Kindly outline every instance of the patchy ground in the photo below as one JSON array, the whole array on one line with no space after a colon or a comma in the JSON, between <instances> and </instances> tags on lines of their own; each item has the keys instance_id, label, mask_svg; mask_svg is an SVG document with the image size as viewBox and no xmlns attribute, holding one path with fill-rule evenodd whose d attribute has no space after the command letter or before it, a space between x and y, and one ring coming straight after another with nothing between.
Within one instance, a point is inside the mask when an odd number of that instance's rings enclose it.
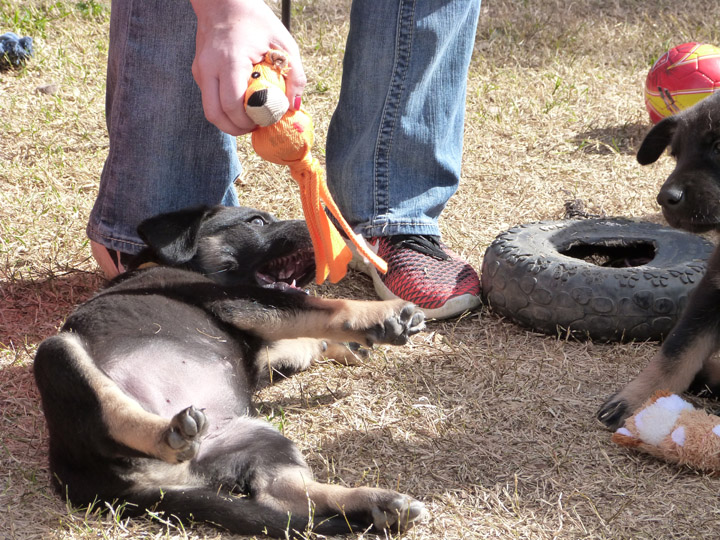
<instances>
[{"instance_id":1,"label":"patchy ground","mask_svg":"<svg viewBox=\"0 0 720 540\"><path fill-rule=\"evenodd\" d=\"M568 341L524 330L483 308L458 320L432 324L406 348L379 348L366 365L347 368L324 364L260 393L261 412L301 446L320 479L346 484L390 486L424 500L433 516L406 536L418 540L493 538L572 539L711 538L720 527L719 480L626 451L613 445L593 414L605 397L633 376L655 351L657 344L604 344ZM691 40L719 44L720 3L702 0L693 3L589 0L585 2L487 0L484 5L469 82L463 184L443 215L444 240L480 269L484 250L497 234L518 223L562 218L567 200L582 199L586 212L657 219L656 190L671 167L669 157L646 169L637 165L633 153L649 125L642 98L643 79L655 58L670 46ZM0 0L0 29L34 36L37 54L22 72L0 74L0 453L0 538L231 538L205 526L186 530L173 523L123 520L122 514L71 509L49 489L45 427L31 373L33 354L40 340L54 333L74 305L91 295L103 282L90 258L84 230L107 149L103 112L108 13L105 4ZM314 117L319 149L337 96L348 13L347 1L295 0L293 22L310 82L304 101ZM260 206L283 217L300 217L300 203L284 170L260 162L240 140L246 169L238 187L243 204ZM373 298L368 278L355 273L341 285L317 287L318 294ZM54 94L37 91L56 84Z\"/></svg>"}]
</instances>

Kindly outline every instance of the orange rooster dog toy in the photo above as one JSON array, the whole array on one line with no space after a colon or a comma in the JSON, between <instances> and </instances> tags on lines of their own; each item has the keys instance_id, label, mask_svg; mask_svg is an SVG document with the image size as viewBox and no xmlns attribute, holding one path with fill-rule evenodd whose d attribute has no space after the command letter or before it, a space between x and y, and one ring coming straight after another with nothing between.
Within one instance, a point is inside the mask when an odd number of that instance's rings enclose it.
<instances>
[{"instance_id":1,"label":"orange rooster dog toy","mask_svg":"<svg viewBox=\"0 0 720 540\"><path fill-rule=\"evenodd\" d=\"M267 53L262 61L254 66L245 96L245 106L247 114L259 127L252 132L252 145L259 156L268 161L289 166L292 177L299 185L303 210L314 248L316 264L316 282L321 285L327 278L334 283L345 277L348 264L352 258L352 252L338 231L328 218L322 206L322 201L360 253L382 273L387 272L387 264L370 249L364 238L354 233L339 211L327 187L322 167L310 151L314 140L312 120L303 110L289 111L289 103L285 95L285 75L290 68L286 53L272 50Z\"/></svg>"}]
</instances>

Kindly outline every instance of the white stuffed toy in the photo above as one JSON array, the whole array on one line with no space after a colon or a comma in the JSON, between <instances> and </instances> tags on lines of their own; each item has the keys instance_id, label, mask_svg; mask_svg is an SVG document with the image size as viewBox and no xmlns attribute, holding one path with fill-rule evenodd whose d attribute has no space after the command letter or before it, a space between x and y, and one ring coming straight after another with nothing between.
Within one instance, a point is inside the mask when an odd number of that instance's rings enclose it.
<instances>
[{"instance_id":1,"label":"white stuffed toy","mask_svg":"<svg viewBox=\"0 0 720 540\"><path fill-rule=\"evenodd\" d=\"M617 430L612 436L612 440L622 446L634 448L665 460L713 473L720 473L720 417L708 413L695 407L677 395L669 392L657 392L639 411L625 421L625 425Z\"/></svg>"}]
</instances>

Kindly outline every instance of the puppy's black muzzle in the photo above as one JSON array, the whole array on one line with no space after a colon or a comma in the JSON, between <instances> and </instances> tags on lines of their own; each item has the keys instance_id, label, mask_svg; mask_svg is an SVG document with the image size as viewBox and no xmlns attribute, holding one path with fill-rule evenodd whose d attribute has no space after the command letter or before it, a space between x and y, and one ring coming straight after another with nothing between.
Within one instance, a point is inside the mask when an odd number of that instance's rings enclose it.
<instances>
[{"instance_id":1,"label":"puppy's black muzzle","mask_svg":"<svg viewBox=\"0 0 720 540\"><path fill-rule=\"evenodd\" d=\"M672 186L663 186L657 196L657 202L664 210L673 211L680 208L685 199L685 194L683 189L674 185Z\"/></svg>"},{"instance_id":2,"label":"puppy's black muzzle","mask_svg":"<svg viewBox=\"0 0 720 540\"><path fill-rule=\"evenodd\" d=\"M678 228L698 233L717 228L719 211L717 190L714 188L715 182L701 171L695 170L689 173L677 174L672 174L661 188L656 198L657 202L661 207L664 217L672 227Z\"/></svg>"},{"instance_id":3,"label":"puppy's black muzzle","mask_svg":"<svg viewBox=\"0 0 720 540\"><path fill-rule=\"evenodd\" d=\"M660 206L665 218L671 226L678 228L687 228L690 216L688 210L692 213L690 197L691 195L683 184L677 177L672 175L665 182L658 193L656 200Z\"/></svg>"}]
</instances>

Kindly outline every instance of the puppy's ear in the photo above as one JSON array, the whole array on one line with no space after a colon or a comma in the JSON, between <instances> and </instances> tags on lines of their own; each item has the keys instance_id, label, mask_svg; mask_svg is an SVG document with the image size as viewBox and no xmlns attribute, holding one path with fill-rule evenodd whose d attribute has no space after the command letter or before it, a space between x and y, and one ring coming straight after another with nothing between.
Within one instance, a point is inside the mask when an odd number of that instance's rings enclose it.
<instances>
[{"instance_id":1,"label":"puppy's ear","mask_svg":"<svg viewBox=\"0 0 720 540\"><path fill-rule=\"evenodd\" d=\"M651 129L645 137L637 154L637 160L642 165L653 163L660 157L665 149L670 143L678 123L678 119L673 115L662 120Z\"/></svg>"},{"instance_id":2,"label":"puppy's ear","mask_svg":"<svg viewBox=\"0 0 720 540\"><path fill-rule=\"evenodd\" d=\"M191 260L196 253L197 247L198 233L203 222L213 209L206 207L198 207L159 215L145 220L139 224L137 231L139 235L146 243L151 250L164 265L174 266L184 264Z\"/></svg>"}]
</instances>

